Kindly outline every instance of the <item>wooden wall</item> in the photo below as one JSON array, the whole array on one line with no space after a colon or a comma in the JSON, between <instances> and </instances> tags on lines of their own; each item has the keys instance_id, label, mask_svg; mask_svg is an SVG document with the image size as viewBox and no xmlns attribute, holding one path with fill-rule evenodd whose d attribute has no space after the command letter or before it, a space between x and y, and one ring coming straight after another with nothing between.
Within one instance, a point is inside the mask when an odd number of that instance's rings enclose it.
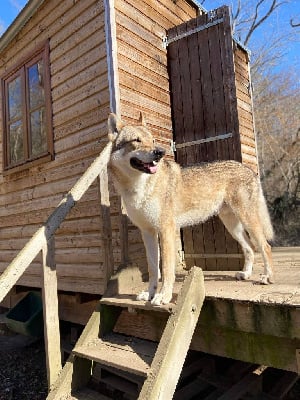
<instances>
[{"instance_id":1,"label":"wooden wall","mask_svg":"<svg viewBox=\"0 0 300 400\"><path fill-rule=\"evenodd\" d=\"M51 0L44 3L0 56L0 76L29 54L46 39L50 40L51 84L53 107L53 123L55 156L54 160L23 171L2 176L2 120L0 123L0 272L4 269L32 235L47 218L67 191L71 188L101 150L105 144L98 140L107 134L106 123L110 107L109 99L104 22L104 6L102 1L90 0L79 1L69 0ZM56 258L60 289L77 292L99 293L103 292L103 252L102 245L98 185L94 184L62 225L56 236ZM19 284L31 286L40 286L40 260L37 258Z\"/></svg>"},{"instance_id":2,"label":"wooden wall","mask_svg":"<svg viewBox=\"0 0 300 400\"><path fill-rule=\"evenodd\" d=\"M237 102L238 115L242 157L242 163L250 167L256 172L258 172L258 162L256 144L256 139L254 127L252 97L252 92L249 65L249 58L247 51L240 47L238 44L234 43L234 57L235 79Z\"/></svg>"},{"instance_id":3,"label":"wooden wall","mask_svg":"<svg viewBox=\"0 0 300 400\"><path fill-rule=\"evenodd\" d=\"M197 13L197 9L184 0L179 0L175 2L168 0L147 1L139 0L115 0L118 59L118 69L120 89L120 106L122 118L129 123L134 123L138 120L140 111L144 113L147 124L154 134L159 145L165 146L170 153L170 143L172 136L171 110L169 88L169 80L167 66L167 50L163 48L162 41L167 29L195 17ZM145 254L139 231L129 223L128 235L129 243L129 257L132 262L138 263L141 267L145 267ZM117 264L120 260L120 253L116 253L117 246L114 246L115 252L114 257ZM118 231L114 230L113 235L116 244L119 240Z\"/></svg>"}]
</instances>

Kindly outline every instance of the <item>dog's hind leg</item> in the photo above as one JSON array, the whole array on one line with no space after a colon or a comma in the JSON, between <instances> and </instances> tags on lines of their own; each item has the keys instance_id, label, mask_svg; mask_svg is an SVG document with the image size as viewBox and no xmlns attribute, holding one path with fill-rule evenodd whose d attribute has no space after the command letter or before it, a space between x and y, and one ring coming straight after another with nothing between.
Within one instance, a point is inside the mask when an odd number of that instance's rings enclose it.
<instances>
[{"instance_id":1,"label":"dog's hind leg","mask_svg":"<svg viewBox=\"0 0 300 400\"><path fill-rule=\"evenodd\" d=\"M256 223L248 227L246 226L247 231L249 234L251 240L256 246L256 247L260 252L263 258L264 266L264 274L261 275L260 283L263 284L275 283L273 268L273 263L272 256L271 247L266 238L263 229L258 217Z\"/></svg>"},{"instance_id":2,"label":"dog's hind leg","mask_svg":"<svg viewBox=\"0 0 300 400\"><path fill-rule=\"evenodd\" d=\"M254 253L251 244L250 240L249 240L242 224L233 212L228 206L223 206L219 212L219 216L228 231L235 240L241 245L245 260L243 270L236 273L236 278L239 280L245 280L250 278L252 274L253 265L254 259Z\"/></svg>"},{"instance_id":3,"label":"dog's hind leg","mask_svg":"<svg viewBox=\"0 0 300 400\"><path fill-rule=\"evenodd\" d=\"M160 278L159 259L160 255L158 237L157 233L153 230L154 231L142 231L142 236L146 251L148 267L149 277L149 282L148 291L143 291L137 295L137 300L143 300L147 301L151 300L154 296L157 290L158 282Z\"/></svg>"},{"instance_id":4,"label":"dog's hind leg","mask_svg":"<svg viewBox=\"0 0 300 400\"><path fill-rule=\"evenodd\" d=\"M265 240L263 244L260 246L260 250L262 254L264 262L264 273L261 277L261 283L264 284L274 283L275 282L273 268L273 264L271 247L267 241Z\"/></svg>"},{"instance_id":5,"label":"dog's hind leg","mask_svg":"<svg viewBox=\"0 0 300 400\"><path fill-rule=\"evenodd\" d=\"M265 235L264 230L264 221L262 221L256 209L249 207L244 213L239 212L239 218L244 229L248 234L250 238L250 243L248 239L248 244L253 243L256 248L261 252L263 258L264 264L264 274L261 275L261 283L264 284L274 283L273 265L272 258L271 247L268 242ZM244 277L243 272L247 272L244 267L244 270L236 275L238 279L246 279L250 277L248 276ZM244 237L247 238L246 233L244 233ZM242 243L236 238L237 239L243 248ZM245 257L245 268L246 266L246 255ZM238 220L238 216L234 218ZM251 273L252 271L252 265L251 267Z\"/></svg>"}]
</instances>

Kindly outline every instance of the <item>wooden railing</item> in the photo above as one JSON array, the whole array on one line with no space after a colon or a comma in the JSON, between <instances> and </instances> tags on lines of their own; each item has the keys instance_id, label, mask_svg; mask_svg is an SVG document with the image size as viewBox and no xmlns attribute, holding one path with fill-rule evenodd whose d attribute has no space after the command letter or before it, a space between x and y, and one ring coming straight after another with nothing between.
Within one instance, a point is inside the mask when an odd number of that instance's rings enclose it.
<instances>
[{"instance_id":1,"label":"wooden railing","mask_svg":"<svg viewBox=\"0 0 300 400\"><path fill-rule=\"evenodd\" d=\"M111 152L111 142L109 142L100 154L58 205L46 222L33 236L5 270L0 277L0 303L23 274L40 251L42 251L42 274L43 278L42 287L44 326L44 332L46 356L48 380L49 389L54 384L61 370L61 362L60 341L58 307L57 286L57 279L55 259L55 233L58 228L74 205L78 202L98 176L100 180L100 194L101 212L103 220L103 234L105 238L105 245L106 279L108 280L113 268L111 242L111 230L109 210L109 195L108 186L107 165Z\"/></svg>"}]
</instances>

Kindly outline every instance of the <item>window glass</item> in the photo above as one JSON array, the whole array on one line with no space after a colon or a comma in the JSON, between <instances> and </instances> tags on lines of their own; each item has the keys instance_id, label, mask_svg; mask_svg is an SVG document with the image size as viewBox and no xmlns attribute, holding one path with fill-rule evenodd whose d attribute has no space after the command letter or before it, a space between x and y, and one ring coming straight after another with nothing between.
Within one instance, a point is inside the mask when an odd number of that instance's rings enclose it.
<instances>
[{"instance_id":1,"label":"window glass","mask_svg":"<svg viewBox=\"0 0 300 400\"><path fill-rule=\"evenodd\" d=\"M44 104L45 99L44 90L44 74L43 61L41 60L35 64L28 68L28 75L29 97L29 102L30 110L34 109Z\"/></svg>"},{"instance_id":2,"label":"window glass","mask_svg":"<svg viewBox=\"0 0 300 400\"><path fill-rule=\"evenodd\" d=\"M47 139L45 125L45 109L41 108L40 110L35 111L31 113L31 154L34 156L41 155L47 151Z\"/></svg>"},{"instance_id":3,"label":"window glass","mask_svg":"<svg viewBox=\"0 0 300 400\"><path fill-rule=\"evenodd\" d=\"M10 157L10 161L13 165L14 164L24 159L23 148L23 132L22 125L21 121L18 121L11 124L10 123L9 130L9 141Z\"/></svg>"},{"instance_id":4,"label":"window glass","mask_svg":"<svg viewBox=\"0 0 300 400\"><path fill-rule=\"evenodd\" d=\"M21 118L22 112L22 101L21 82L21 78L20 76L8 83L8 102L9 118L10 120L18 118Z\"/></svg>"}]
</instances>

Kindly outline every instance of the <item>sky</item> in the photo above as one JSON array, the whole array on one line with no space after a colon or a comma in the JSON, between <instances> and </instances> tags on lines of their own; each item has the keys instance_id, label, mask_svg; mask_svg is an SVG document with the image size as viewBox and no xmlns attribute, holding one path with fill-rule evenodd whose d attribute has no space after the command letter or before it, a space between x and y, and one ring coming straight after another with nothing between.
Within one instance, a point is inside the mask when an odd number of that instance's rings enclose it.
<instances>
[{"instance_id":1,"label":"sky","mask_svg":"<svg viewBox=\"0 0 300 400\"><path fill-rule=\"evenodd\" d=\"M0 0L0 35L4 34L3 33L13 21L24 6L27 2L26 0Z\"/></svg>"},{"instance_id":2,"label":"sky","mask_svg":"<svg viewBox=\"0 0 300 400\"><path fill-rule=\"evenodd\" d=\"M284 4L276 9L260 28L258 28L253 36L253 41L268 43L268 41L276 35L281 35L284 31L285 33L292 32L293 34L293 39L290 39L287 43L284 50L284 55L279 65L275 68L275 72L290 66L295 70L300 72L300 27L296 28L290 28L290 21L292 18L294 23L300 23L300 0L278 0ZM208 10L216 8L225 4L231 7L238 2L235 0L205 0L204 5L205 9ZM257 0L242 0L242 4L247 2L250 4L257 4ZM266 5L268 8L273 0L264 0ZM252 50L250 41L248 46L250 51Z\"/></svg>"},{"instance_id":3,"label":"sky","mask_svg":"<svg viewBox=\"0 0 300 400\"><path fill-rule=\"evenodd\" d=\"M266 21L261 29L257 30L254 40L261 40L267 42L270 36L277 32L281 32L289 26L289 22L291 18L294 18L294 22L300 23L300 0L280 0L285 2L285 4L275 11L270 19ZM27 2L26 0L0 0L0 36L6 30ZM276 68L284 68L287 66L291 66L299 71L300 71L300 27L292 29L298 38L289 41L286 46L285 50L285 54L280 65ZM234 0L205 0L204 7L208 10L213 9L224 4L231 6ZM252 2L256 3L256 0L247 0ZM251 43L249 48L251 51ZM266 0L266 2L270 1L272 0Z\"/></svg>"}]
</instances>

